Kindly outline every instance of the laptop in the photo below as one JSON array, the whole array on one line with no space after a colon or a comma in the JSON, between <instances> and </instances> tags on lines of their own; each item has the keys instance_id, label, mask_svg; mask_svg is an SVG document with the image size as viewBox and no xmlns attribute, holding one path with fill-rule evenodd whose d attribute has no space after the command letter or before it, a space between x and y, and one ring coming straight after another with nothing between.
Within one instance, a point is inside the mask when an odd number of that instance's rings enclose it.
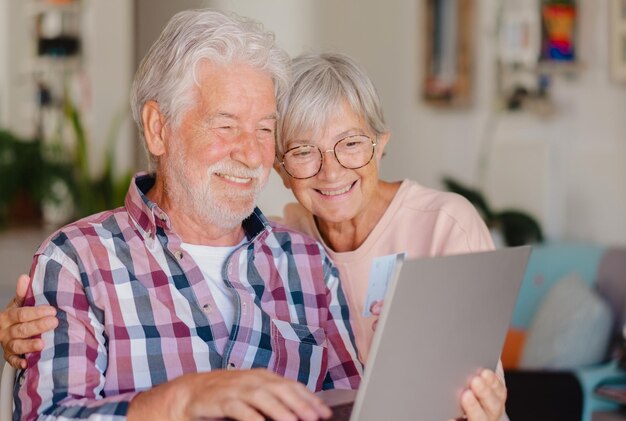
<instances>
[{"instance_id":1,"label":"laptop","mask_svg":"<svg viewBox=\"0 0 626 421\"><path fill-rule=\"evenodd\" d=\"M317 393L333 410L333 420L340 421L419 420L442 421L461 417L460 396L471 378L482 368L496 369L530 253L530 246L524 246L494 251L405 261L397 265L387 293L372 345L361 386L358 391L333 390Z\"/></svg>"}]
</instances>

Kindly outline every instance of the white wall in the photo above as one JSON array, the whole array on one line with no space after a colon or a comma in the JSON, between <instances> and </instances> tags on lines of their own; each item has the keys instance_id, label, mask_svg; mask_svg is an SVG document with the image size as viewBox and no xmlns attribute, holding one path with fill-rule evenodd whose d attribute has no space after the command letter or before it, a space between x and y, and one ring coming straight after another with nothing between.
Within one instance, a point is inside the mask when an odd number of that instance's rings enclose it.
<instances>
[{"instance_id":1,"label":"white wall","mask_svg":"<svg viewBox=\"0 0 626 421\"><path fill-rule=\"evenodd\" d=\"M35 91L31 84L32 72L28 71L27 66L28 58L35 48L34 42L30 42L29 32L32 27L29 21L17 19L16 16L26 16L26 3L13 0L0 0L3 24L0 28L0 43L4 45L0 49L0 76L1 90L0 95L4 96L0 104L5 106L0 110L3 127L15 131L19 136L32 137L34 133L34 125L31 118L34 114L34 103L27 104L26 98L35 98Z\"/></svg>"},{"instance_id":2,"label":"white wall","mask_svg":"<svg viewBox=\"0 0 626 421\"><path fill-rule=\"evenodd\" d=\"M579 51L582 64L577 76L571 79L561 75L553 78L552 93L557 113L547 120L527 112L494 115L495 48L494 43L497 0L477 0L474 100L471 109L455 111L443 111L427 107L420 99L420 82L422 78L423 2L398 0L316 0L293 2L263 2L263 7L253 0L218 2L228 8L260 19L277 32L279 42L289 45L290 53L300 44L302 50L338 50L352 55L366 68L379 89L392 135L382 172L386 179L413 178L427 185L439 187L442 175L451 175L471 184L481 184L495 208L514 206L533 213L540 219L549 238L626 244L626 86L610 82L608 67L608 0L579 0ZM481 168L478 163L489 119L495 122L486 167ZM279 197L280 184L269 186L268 195ZM280 205L275 201L269 204L276 209ZM311 27L311 15L318 26ZM479 183L481 171L486 178ZM300 22L297 26L284 22Z\"/></svg>"},{"instance_id":3,"label":"white wall","mask_svg":"<svg viewBox=\"0 0 626 421\"><path fill-rule=\"evenodd\" d=\"M626 244L626 119L626 86L613 83L609 80L608 55L609 50L608 1L581 0L579 4L580 23L579 30L581 68L575 78L555 77L552 91L557 113L554 117L546 120L530 115L509 115L502 117L493 141L504 151L509 144L512 148L508 154L498 154L501 165L506 168L507 162L522 161L530 174L536 161L532 159L521 160L513 152L516 144L536 144L535 151L539 154L546 154L541 180L534 184L524 179L521 170L516 177L517 190L507 192L502 177L503 172L489 172L494 203L505 205L511 202L513 193L520 195L535 188L541 192L534 203L544 209L540 215L551 238L557 238Z\"/></svg>"},{"instance_id":4,"label":"white wall","mask_svg":"<svg viewBox=\"0 0 626 421\"><path fill-rule=\"evenodd\" d=\"M88 0L83 2L84 11L83 34L85 65L85 71L88 76L92 101L90 109L86 116L86 124L89 130L91 145L90 161L91 167L96 173L101 170L107 138L120 114L125 115L122 125L117 132L116 167L118 171L126 171L134 166L135 136L134 125L130 116L129 95L130 87L135 68L134 43L134 15L133 2L126 0Z\"/></svg>"},{"instance_id":5,"label":"white wall","mask_svg":"<svg viewBox=\"0 0 626 421\"><path fill-rule=\"evenodd\" d=\"M81 110L91 145L90 156L91 166L96 173L101 169L105 143L114 116L120 112L128 114L128 94L134 66L133 2L125 0L82 0L81 51L80 64L71 67L74 77L68 79L70 91L81 92L73 97L81 100ZM36 61L36 46L34 36L35 9L41 2L18 0L0 0L0 125L26 137L33 137L36 133L36 123L37 111L35 86L33 82L35 75L52 76L53 80L58 82L66 68L49 61L43 67L41 61ZM134 134L128 120L118 132L118 143L116 164L119 170L127 170L132 167ZM60 114L50 115L50 128L54 129L59 123ZM82 68L82 72L76 73L77 68Z\"/></svg>"},{"instance_id":6,"label":"white wall","mask_svg":"<svg viewBox=\"0 0 626 421\"><path fill-rule=\"evenodd\" d=\"M6 127L8 117L7 115L9 106L9 99L8 95L9 87L9 79L8 68L6 65L0 64L0 127ZM0 28L9 28L9 19L10 13L8 0L0 0ZM5 35L0 38L0 58L4 58L8 57L9 45L9 39Z\"/></svg>"},{"instance_id":7,"label":"white wall","mask_svg":"<svg viewBox=\"0 0 626 421\"><path fill-rule=\"evenodd\" d=\"M612 83L608 75L608 0L579 0L579 50L583 64L576 78L554 77L552 91L557 112L554 117L543 119L527 112L494 116L495 58L494 40L497 0L477 0L474 102L468 110L442 111L425 106L420 98L420 82L422 78L423 1L381 0L196 0L190 3L228 9L259 19L276 32L278 41L291 55L306 51L336 50L352 55L365 67L378 87L392 135L382 172L385 179L413 178L429 186L439 187L442 175L450 175L485 188L494 207L516 206L533 213L541 219L550 238L626 244L626 86ZM125 46L126 29L109 23L118 19L125 28L130 11L119 0L111 1L113 10L103 2L91 0L103 11L102 25L110 28L110 40L96 43L98 53ZM112 64L103 59L93 71L101 76L95 84L99 96L121 84L120 96L129 93L120 73L128 66L123 52ZM293 199L274 175L259 204L268 214L280 214L284 203ZM493 135L486 155L491 158L483 169L478 165L488 121L493 121ZM155 16L165 7L171 13L190 4L150 0ZM100 136L106 132L107 118L96 113ZM2 18L2 3L10 0L0 0L0 23ZM118 102L110 99L109 110ZM94 26L101 19L95 15ZM482 170L486 178L479 179ZM141 19L151 20L150 14ZM0 69L0 96L2 78Z\"/></svg>"}]
</instances>

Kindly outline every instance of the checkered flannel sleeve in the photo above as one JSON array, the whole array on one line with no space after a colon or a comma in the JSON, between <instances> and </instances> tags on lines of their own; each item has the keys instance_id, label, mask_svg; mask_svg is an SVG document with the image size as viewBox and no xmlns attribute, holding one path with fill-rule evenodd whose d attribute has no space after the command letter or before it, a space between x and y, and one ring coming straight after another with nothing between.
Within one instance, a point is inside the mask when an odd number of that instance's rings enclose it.
<instances>
[{"instance_id":1,"label":"checkered flannel sleeve","mask_svg":"<svg viewBox=\"0 0 626 421\"><path fill-rule=\"evenodd\" d=\"M41 352L27 355L28 368L23 375L25 383L19 392L19 398L16 402L16 416L22 419L46 419L80 420L87 419L110 420L124 420L130 400L135 396L136 392L121 393L110 397L105 397L104 389L107 364L106 340L101 311L89 305L88 292L80 281L86 278L78 264L54 244L50 244L45 254L37 256L32 271L32 290L27 298L26 305L48 304L56 307L59 324L57 328L42 335L45 346Z\"/></svg>"}]
</instances>

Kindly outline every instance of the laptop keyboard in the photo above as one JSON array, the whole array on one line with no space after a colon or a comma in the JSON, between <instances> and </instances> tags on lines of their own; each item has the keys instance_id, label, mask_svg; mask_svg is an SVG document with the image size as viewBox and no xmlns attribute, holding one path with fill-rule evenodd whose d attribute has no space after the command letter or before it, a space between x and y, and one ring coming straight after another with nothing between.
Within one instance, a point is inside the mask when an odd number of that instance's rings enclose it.
<instances>
[{"instance_id":1,"label":"laptop keyboard","mask_svg":"<svg viewBox=\"0 0 626 421\"><path fill-rule=\"evenodd\" d=\"M335 406L332 407L333 415L328 421L349 421L350 417L354 403L354 402L347 403Z\"/></svg>"},{"instance_id":2,"label":"laptop keyboard","mask_svg":"<svg viewBox=\"0 0 626 421\"><path fill-rule=\"evenodd\" d=\"M335 406L331 408L333 413L332 417L326 421L349 421L352 410L354 403L350 402L348 403L342 404ZM266 417L266 421L274 421L270 418Z\"/></svg>"}]
</instances>

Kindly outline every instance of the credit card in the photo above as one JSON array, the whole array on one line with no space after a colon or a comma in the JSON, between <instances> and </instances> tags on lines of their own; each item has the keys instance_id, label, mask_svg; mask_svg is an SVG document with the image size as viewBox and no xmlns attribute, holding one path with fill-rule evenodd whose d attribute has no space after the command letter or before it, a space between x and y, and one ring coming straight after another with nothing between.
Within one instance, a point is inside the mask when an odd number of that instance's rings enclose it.
<instances>
[{"instance_id":1,"label":"credit card","mask_svg":"<svg viewBox=\"0 0 626 421\"><path fill-rule=\"evenodd\" d=\"M384 299L389 283L394 273L397 264L403 260L405 256L404 252L395 254L380 256L373 259L369 275L368 288L366 299L363 311L363 316L367 317L372 315L370 308L375 301L380 301Z\"/></svg>"}]
</instances>

